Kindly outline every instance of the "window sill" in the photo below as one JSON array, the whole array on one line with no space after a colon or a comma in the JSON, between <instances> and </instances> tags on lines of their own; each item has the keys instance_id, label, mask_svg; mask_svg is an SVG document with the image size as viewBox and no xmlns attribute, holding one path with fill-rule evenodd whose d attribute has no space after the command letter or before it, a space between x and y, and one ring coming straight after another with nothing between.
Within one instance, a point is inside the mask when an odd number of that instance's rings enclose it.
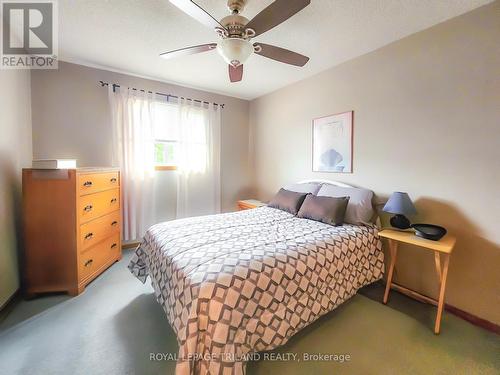
<instances>
[{"instance_id":1,"label":"window sill","mask_svg":"<svg viewBox=\"0 0 500 375\"><path fill-rule=\"evenodd\" d=\"M158 171L173 171L177 170L177 166L169 165L157 165L156 167L155 165L155 170Z\"/></svg>"}]
</instances>

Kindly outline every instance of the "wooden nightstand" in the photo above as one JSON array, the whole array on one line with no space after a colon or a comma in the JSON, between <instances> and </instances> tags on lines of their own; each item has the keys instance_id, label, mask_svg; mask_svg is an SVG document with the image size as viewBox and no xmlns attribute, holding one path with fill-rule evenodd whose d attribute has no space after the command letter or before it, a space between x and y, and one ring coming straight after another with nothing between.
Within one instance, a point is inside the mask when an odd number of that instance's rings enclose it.
<instances>
[{"instance_id":1,"label":"wooden nightstand","mask_svg":"<svg viewBox=\"0 0 500 375\"><path fill-rule=\"evenodd\" d=\"M242 210L251 209L259 207L264 206L267 204L258 200L253 199L249 199L247 200L240 200L237 202L238 210Z\"/></svg>"},{"instance_id":2,"label":"wooden nightstand","mask_svg":"<svg viewBox=\"0 0 500 375\"><path fill-rule=\"evenodd\" d=\"M435 323L434 332L439 335L441 318L444 305L445 290L450 256L455 244L456 240L453 236L447 235L438 241L429 240L418 237L412 232L406 232L389 229L385 229L379 232L379 236L388 239L391 258L385 291L383 301L386 305L388 298L390 289L392 288L411 297L437 306L437 313ZM437 274L440 285L439 299L436 300L412 290L392 282L393 272L397 257L398 243L404 243L417 246L422 249L434 252L435 264ZM441 267L441 260L444 262Z\"/></svg>"}]
</instances>

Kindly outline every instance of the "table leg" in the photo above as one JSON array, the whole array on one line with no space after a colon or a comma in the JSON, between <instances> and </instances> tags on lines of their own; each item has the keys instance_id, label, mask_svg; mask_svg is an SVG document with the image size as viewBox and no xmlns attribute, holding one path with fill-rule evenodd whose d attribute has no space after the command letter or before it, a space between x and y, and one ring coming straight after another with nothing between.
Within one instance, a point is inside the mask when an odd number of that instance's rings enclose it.
<instances>
[{"instance_id":1,"label":"table leg","mask_svg":"<svg viewBox=\"0 0 500 375\"><path fill-rule=\"evenodd\" d=\"M391 239L388 240L389 245L390 255L391 257L389 269L386 286L383 301L384 304L386 304L388 300L389 293L391 286L394 268L395 266L397 255L397 249L398 245L397 241L395 241Z\"/></svg>"},{"instance_id":2,"label":"table leg","mask_svg":"<svg viewBox=\"0 0 500 375\"><path fill-rule=\"evenodd\" d=\"M439 267L440 273L439 271L440 277L440 290L439 295L438 306L434 330L435 334L439 334L440 330L440 326L443 308L444 306L444 301L446 284L450 255L448 254L443 254L444 260L443 264L443 268ZM438 263L439 255L437 255L435 259L436 259L436 268L438 267Z\"/></svg>"},{"instance_id":3,"label":"table leg","mask_svg":"<svg viewBox=\"0 0 500 375\"><path fill-rule=\"evenodd\" d=\"M434 252L435 258L435 265L438 278L439 283L441 283L442 275L440 257L440 253L437 251Z\"/></svg>"}]
</instances>

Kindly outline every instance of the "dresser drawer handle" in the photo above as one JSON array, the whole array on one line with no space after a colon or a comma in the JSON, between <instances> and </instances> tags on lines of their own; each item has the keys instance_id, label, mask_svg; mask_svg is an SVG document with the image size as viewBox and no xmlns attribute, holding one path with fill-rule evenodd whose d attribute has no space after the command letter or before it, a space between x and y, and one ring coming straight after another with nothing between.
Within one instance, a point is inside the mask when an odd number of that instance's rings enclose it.
<instances>
[{"instance_id":1,"label":"dresser drawer handle","mask_svg":"<svg viewBox=\"0 0 500 375\"><path fill-rule=\"evenodd\" d=\"M85 187L89 187L93 185L92 181L87 181L83 183L84 188Z\"/></svg>"},{"instance_id":2,"label":"dresser drawer handle","mask_svg":"<svg viewBox=\"0 0 500 375\"><path fill-rule=\"evenodd\" d=\"M112 198L114 199L111 199L110 203L112 204L117 202L117 198Z\"/></svg>"},{"instance_id":3,"label":"dresser drawer handle","mask_svg":"<svg viewBox=\"0 0 500 375\"><path fill-rule=\"evenodd\" d=\"M117 182L117 178L114 178L114 177L110 179L111 184L112 183L116 183Z\"/></svg>"},{"instance_id":4,"label":"dresser drawer handle","mask_svg":"<svg viewBox=\"0 0 500 375\"><path fill-rule=\"evenodd\" d=\"M87 212L91 211L93 208L93 206L92 205L89 205L85 206L83 210Z\"/></svg>"},{"instance_id":5,"label":"dresser drawer handle","mask_svg":"<svg viewBox=\"0 0 500 375\"><path fill-rule=\"evenodd\" d=\"M93 238L93 236L94 236L92 232L88 233L87 233L84 238L86 240Z\"/></svg>"},{"instance_id":6,"label":"dresser drawer handle","mask_svg":"<svg viewBox=\"0 0 500 375\"><path fill-rule=\"evenodd\" d=\"M119 223L117 221L113 221L111 224L111 226L115 226Z\"/></svg>"},{"instance_id":7,"label":"dresser drawer handle","mask_svg":"<svg viewBox=\"0 0 500 375\"><path fill-rule=\"evenodd\" d=\"M117 243L113 243L110 248L112 249L116 247L117 247Z\"/></svg>"},{"instance_id":8,"label":"dresser drawer handle","mask_svg":"<svg viewBox=\"0 0 500 375\"><path fill-rule=\"evenodd\" d=\"M85 267L89 266L93 263L93 259L90 259L86 261L84 265Z\"/></svg>"}]
</instances>

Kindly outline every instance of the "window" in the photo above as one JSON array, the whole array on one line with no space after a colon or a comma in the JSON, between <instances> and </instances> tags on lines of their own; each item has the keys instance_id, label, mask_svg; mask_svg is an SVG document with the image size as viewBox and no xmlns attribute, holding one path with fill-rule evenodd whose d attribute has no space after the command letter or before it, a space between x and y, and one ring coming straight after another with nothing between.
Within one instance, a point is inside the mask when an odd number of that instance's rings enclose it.
<instances>
[{"instance_id":1,"label":"window","mask_svg":"<svg viewBox=\"0 0 500 375\"><path fill-rule=\"evenodd\" d=\"M153 112L154 118L153 122L154 126L154 153L155 166L157 170L174 170L181 165L184 171L197 172L204 172L208 165L208 127L206 111L201 108L193 107L182 108L177 105L163 102L155 102Z\"/></svg>"},{"instance_id":2,"label":"window","mask_svg":"<svg viewBox=\"0 0 500 375\"><path fill-rule=\"evenodd\" d=\"M178 112L174 105L156 101L154 109L154 135L155 141L154 154L155 165L157 170L172 170L176 169L178 162L179 135L178 132Z\"/></svg>"},{"instance_id":3,"label":"window","mask_svg":"<svg viewBox=\"0 0 500 375\"><path fill-rule=\"evenodd\" d=\"M158 166L175 166L178 164L176 158L177 154L176 150L177 146L177 141L155 140L155 164Z\"/></svg>"}]
</instances>

